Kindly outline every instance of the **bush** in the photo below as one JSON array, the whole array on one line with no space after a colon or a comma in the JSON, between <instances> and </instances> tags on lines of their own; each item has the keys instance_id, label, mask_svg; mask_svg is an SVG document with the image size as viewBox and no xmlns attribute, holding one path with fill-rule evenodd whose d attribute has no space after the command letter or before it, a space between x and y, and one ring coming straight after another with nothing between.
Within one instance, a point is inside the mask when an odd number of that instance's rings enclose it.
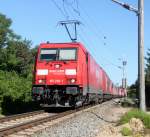
<instances>
[{"instance_id":1,"label":"bush","mask_svg":"<svg viewBox=\"0 0 150 137\"><path fill-rule=\"evenodd\" d=\"M123 127L121 131L121 134L124 136L128 136L132 135L132 133L131 129L127 128L128 127Z\"/></svg>"},{"instance_id":2,"label":"bush","mask_svg":"<svg viewBox=\"0 0 150 137\"><path fill-rule=\"evenodd\" d=\"M123 116L121 118L119 122L119 124L124 124L129 122L131 118L136 118L141 119L141 120L146 128L150 128L150 114L148 114L138 109L132 109L132 110L128 112Z\"/></svg>"},{"instance_id":3,"label":"bush","mask_svg":"<svg viewBox=\"0 0 150 137\"><path fill-rule=\"evenodd\" d=\"M2 113L6 115L16 114L19 113L24 113L26 112L35 110L40 109L40 105L36 102L30 101L26 102L21 99L22 98L14 100L13 100L11 96L5 96L1 105L2 109Z\"/></svg>"},{"instance_id":4,"label":"bush","mask_svg":"<svg viewBox=\"0 0 150 137\"><path fill-rule=\"evenodd\" d=\"M11 72L1 71L0 69L0 104L1 110L3 114L12 113L18 113L26 110L27 106L28 106L30 110L30 105L28 104L32 104L31 97L31 93L32 79L30 78L26 78L19 76L15 71Z\"/></svg>"},{"instance_id":5,"label":"bush","mask_svg":"<svg viewBox=\"0 0 150 137\"><path fill-rule=\"evenodd\" d=\"M129 98L125 98L121 100L121 105L125 107L131 107L129 106L136 107L137 106L137 102L133 99Z\"/></svg>"}]
</instances>

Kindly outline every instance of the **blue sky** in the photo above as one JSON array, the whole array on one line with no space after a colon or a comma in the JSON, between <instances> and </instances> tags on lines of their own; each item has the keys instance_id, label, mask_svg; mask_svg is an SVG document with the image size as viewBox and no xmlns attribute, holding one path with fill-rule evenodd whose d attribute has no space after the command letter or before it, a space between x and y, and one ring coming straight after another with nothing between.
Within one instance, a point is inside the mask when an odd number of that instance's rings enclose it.
<instances>
[{"instance_id":1,"label":"blue sky","mask_svg":"<svg viewBox=\"0 0 150 137\"><path fill-rule=\"evenodd\" d=\"M51 42L66 42L70 41L66 32L64 28L57 24L59 21L67 19L66 18L67 15L69 19L77 19L83 23L78 27L78 34L79 32L78 40L84 44L96 60L106 71L112 80L116 83L121 84L122 70L116 67L115 65L120 66L122 65L120 60L117 58L125 58L127 61L126 72L128 83L128 85L134 83L137 78L137 16L133 13L128 11L117 5L109 0L78 0L78 5L72 0L67 0L66 1L63 7L63 0L55 0L55 1L60 8L63 13L63 15L60 11L52 1L54 0L12 0L0 0L0 12L4 14L13 20L13 23L11 27L16 33L27 39L32 40L34 46L42 42L50 41ZM150 26L150 0L145 0L145 55L148 48L150 48ZM137 0L121 0L136 7L137 7Z\"/></svg>"}]
</instances>

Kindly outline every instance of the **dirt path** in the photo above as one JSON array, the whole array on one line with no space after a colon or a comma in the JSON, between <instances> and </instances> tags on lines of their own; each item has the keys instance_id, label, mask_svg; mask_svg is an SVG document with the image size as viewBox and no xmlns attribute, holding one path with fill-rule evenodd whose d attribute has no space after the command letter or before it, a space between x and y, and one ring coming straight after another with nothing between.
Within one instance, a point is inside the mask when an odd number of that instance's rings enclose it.
<instances>
[{"instance_id":1,"label":"dirt path","mask_svg":"<svg viewBox=\"0 0 150 137\"><path fill-rule=\"evenodd\" d=\"M110 114L109 115L105 115L104 118L105 120L106 118L108 122L104 122L106 123L104 125L99 127L100 128L100 132L98 133L96 137L123 137L120 132L120 131L122 127L120 126L116 126L117 123L121 116L123 115L131 109L132 108L124 108L118 105L114 106L114 107L109 109L107 113L106 111L105 114Z\"/></svg>"}]
</instances>

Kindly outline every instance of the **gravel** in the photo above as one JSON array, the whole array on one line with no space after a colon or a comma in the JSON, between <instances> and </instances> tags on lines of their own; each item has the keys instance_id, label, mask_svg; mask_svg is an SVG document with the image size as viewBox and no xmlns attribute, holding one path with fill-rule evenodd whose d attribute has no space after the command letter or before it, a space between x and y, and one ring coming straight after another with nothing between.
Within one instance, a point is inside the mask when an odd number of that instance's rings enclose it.
<instances>
[{"instance_id":1,"label":"gravel","mask_svg":"<svg viewBox=\"0 0 150 137\"><path fill-rule=\"evenodd\" d=\"M18 118L14 120L10 120L0 123L0 129L8 127L13 126L17 124L21 124L22 123L27 122L38 119L50 116L51 115L56 115L53 113L41 113L43 114L38 114L30 116L26 116L21 118Z\"/></svg>"},{"instance_id":2,"label":"gravel","mask_svg":"<svg viewBox=\"0 0 150 137\"><path fill-rule=\"evenodd\" d=\"M99 128L109 123L113 123L117 121L119 117L122 113L121 112L116 114L115 111L115 109L120 109L120 107L112 100L110 101L109 101L99 105L95 108L89 110L78 115L77 115L74 117L58 123L49 127L44 130L40 131L32 136L35 137L95 137L99 133L102 128Z\"/></svg>"}]
</instances>

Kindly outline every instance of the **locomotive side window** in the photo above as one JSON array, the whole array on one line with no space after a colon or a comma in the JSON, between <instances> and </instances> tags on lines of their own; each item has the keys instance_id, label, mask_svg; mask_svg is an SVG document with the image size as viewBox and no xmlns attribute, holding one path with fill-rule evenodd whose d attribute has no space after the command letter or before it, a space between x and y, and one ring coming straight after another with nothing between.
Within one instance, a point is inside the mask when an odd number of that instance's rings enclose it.
<instances>
[{"instance_id":1,"label":"locomotive side window","mask_svg":"<svg viewBox=\"0 0 150 137\"><path fill-rule=\"evenodd\" d=\"M76 60L76 50L78 49L73 48L75 49L60 49L59 52L59 60Z\"/></svg>"},{"instance_id":2,"label":"locomotive side window","mask_svg":"<svg viewBox=\"0 0 150 137\"><path fill-rule=\"evenodd\" d=\"M47 60L51 61L56 60L57 54L57 50L55 49L41 49L40 58L40 60Z\"/></svg>"}]
</instances>

